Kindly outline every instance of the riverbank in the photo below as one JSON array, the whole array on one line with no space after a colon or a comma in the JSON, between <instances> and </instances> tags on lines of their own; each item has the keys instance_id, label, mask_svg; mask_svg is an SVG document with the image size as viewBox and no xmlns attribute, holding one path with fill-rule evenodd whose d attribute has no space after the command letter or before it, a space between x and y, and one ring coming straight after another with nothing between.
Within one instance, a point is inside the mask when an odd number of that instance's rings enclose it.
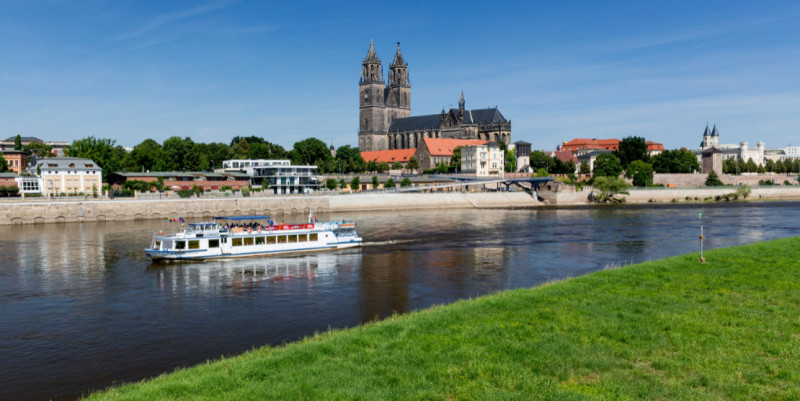
<instances>
[{"instance_id":1,"label":"riverbank","mask_svg":"<svg viewBox=\"0 0 800 401\"><path fill-rule=\"evenodd\" d=\"M285 347L256 349L243 355L177 371L143 383L123 386L92 395L89 399L353 399L490 399L494 398L557 399L788 399L800 396L800 347L796 317L800 311L800 270L795 266L800 253L800 237L705 252L707 263L699 264L697 253L608 270L531 289L509 291L400 316L352 329L322 333Z\"/></svg>"},{"instance_id":2,"label":"riverbank","mask_svg":"<svg viewBox=\"0 0 800 401\"><path fill-rule=\"evenodd\" d=\"M420 209L491 208L586 205L591 188L576 192L572 187L561 184L554 184L551 189L544 188L537 193L543 201L536 200L528 193L522 191L508 192L465 192L399 193L385 192L341 195L248 197L200 199L189 198L93 200L27 201L9 201L0 203L0 225L144 220L178 216L191 219L209 219L213 216L230 215L267 215L289 220L302 220L311 212L322 214L327 212L384 211ZM693 201L714 201L717 197L735 192L737 187L676 188L634 188L629 190L630 194L625 196L628 203L659 203ZM781 187L754 187L747 200L800 200L800 186Z\"/></svg>"}]
</instances>

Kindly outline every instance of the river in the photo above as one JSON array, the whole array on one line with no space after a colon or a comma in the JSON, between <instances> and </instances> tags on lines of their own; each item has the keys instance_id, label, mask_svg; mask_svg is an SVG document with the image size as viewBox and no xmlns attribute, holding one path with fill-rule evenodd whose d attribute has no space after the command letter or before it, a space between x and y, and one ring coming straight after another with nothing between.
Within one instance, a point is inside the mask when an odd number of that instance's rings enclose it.
<instances>
[{"instance_id":1,"label":"river","mask_svg":"<svg viewBox=\"0 0 800 401\"><path fill-rule=\"evenodd\" d=\"M607 268L697 251L701 209L707 249L800 235L800 202L604 207L585 208L370 212L317 217L355 220L366 245L360 249L277 257L150 265L143 252L155 230L172 230L167 221L7 226L0 236L0 400L76 399L91 390L148 377L264 345L277 345L332 328L352 327L379 318L512 288L531 287L546 281L572 277Z\"/></svg>"}]
</instances>

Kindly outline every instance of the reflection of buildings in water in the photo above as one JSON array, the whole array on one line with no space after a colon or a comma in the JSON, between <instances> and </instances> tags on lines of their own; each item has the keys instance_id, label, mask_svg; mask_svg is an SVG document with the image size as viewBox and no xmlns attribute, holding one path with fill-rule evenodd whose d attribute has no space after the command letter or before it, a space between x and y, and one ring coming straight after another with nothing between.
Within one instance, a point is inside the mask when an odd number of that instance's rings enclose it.
<instances>
[{"instance_id":1,"label":"reflection of buildings in water","mask_svg":"<svg viewBox=\"0 0 800 401\"><path fill-rule=\"evenodd\" d=\"M363 255L362 266L360 272L361 318L362 322L371 321L389 316L393 313L403 313L408 311L409 305L410 268L413 264L411 258L414 252L396 250L391 252L369 253Z\"/></svg>"},{"instance_id":2,"label":"reflection of buildings in water","mask_svg":"<svg viewBox=\"0 0 800 401\"><path fill-rule=\"evenodd\" d=\"M105 245L106 239L104 231L93 226L88 228L82 224L60 224L46 226L34 225L30 233L24 228L20 234L21 239L29 241L32 237L37 246L18 246L16 250L20 266L25 266L36 269L35 274L42 288L49 288L58 282L70 283L74 281L85 282L86 275L98 272L102 272L106 265L105 260Z\"/></svg>"},{"instance_id":3,"label":"reflection of buildings in water","mask_svg":"<svg viewBox=\"0 0 800 401\"><path fill-rule=\"evenodd\" d=\"M332 278L341 273L351 272L360 266L360 252L334 253L307 254L296 256L243 258L180 263L169 263L150 267L157 274L157 284L162 291L192 291L212 293L253 288L295 279L310 279L322 285L332 282Z\"/></svg>"}]
</instances>

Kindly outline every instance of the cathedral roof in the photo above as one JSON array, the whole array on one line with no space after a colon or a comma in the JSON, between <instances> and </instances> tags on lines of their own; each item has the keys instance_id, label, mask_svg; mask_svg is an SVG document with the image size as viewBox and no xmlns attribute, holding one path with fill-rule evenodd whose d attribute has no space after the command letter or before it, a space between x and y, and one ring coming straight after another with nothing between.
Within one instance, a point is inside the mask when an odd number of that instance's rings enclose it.
<instances>
[{"instance_id":1,"label":"cathedral roof","mask_svg":"<svg viewBox=\"0 0 800 401\"><path fill-rule=\"evenodd\" d=\"M369 48L368 53L364 61L364 63L380 63L380 59L377 56L374 48L373 39L372 41L371 39Z\"/></svg>"},{"instance_id":2,"label":"cathedral roof","mask_svg":"<svg viewBox=\"0 0 800 401\"><path fill-rule=\"evenodd\" d=\"M442 118L441 114L432 114L430 115L425 115L401 118L396 118L391 121L389 129L389 132L397 132L416 131L434 129L438 129Z\"/></svg>"},{"instance_id":3,"label":"cathedral roof","mask_svg":"<svg viewBox=\"0 0 800 401\"><path fill-rule=\"evenodd\" d=\"M717 137L719 136L716 125L714 125L711 135L712 136Z\"/></svg>"},{"instance_id":4,"label":"cathedral roof","mask_svg":"<svg viewBox=\"0 0 800 401\"><path fill-rule=\"evenodd\" d=\"M434 129L438 129L442 118L442 114L432 114L430 115L425 115L393 119L389 128L389 132L398 132L417 131ZM498 123L507 121L497 108L466 110L464 113L462 124ZM451 109L457 115L458 109Z\"/></svg>"}]
</instances>

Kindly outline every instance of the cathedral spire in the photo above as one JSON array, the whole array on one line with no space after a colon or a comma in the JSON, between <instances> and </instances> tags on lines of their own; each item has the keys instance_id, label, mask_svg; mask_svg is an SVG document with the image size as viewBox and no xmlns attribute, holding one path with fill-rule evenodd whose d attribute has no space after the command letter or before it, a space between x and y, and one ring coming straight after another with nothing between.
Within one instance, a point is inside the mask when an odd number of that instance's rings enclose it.
<instances>
[{"instance_id":1,"label":"cathedral spire","mask_svg":"<svg viewBox=\"0 0 800 401\"><path fill-rule=\"evenodd\" d=\"M461 94L458 105L459 105L459 110L463 112L465 108L465 101L463 92L463 88L461 91Z\"/></svg>"},{"instance_id":2,"label":"cathedral spire","mask_svg":"<svg viewBox=\"0 0 800 401\"><path fill-rule=\"evenodd\" d=\"M404 60L401 53L400 47L400 43L398 40L397 44L397 48L395 56L393 61L392 66L405 66L407 65Z\"/></svg>"},{"instance_id":3,"label":"cathedral spire","mask_svg":"<svg viewBox=\"0 0 800 401\"><path fill-rule=\"evenodd\" d=\"M377 56L374 47L373 41L371 38L369 49L366 57L364 61L364 64L371 63L380 63L380 58L379 60Z\"/></svg>"}]
</instances>

